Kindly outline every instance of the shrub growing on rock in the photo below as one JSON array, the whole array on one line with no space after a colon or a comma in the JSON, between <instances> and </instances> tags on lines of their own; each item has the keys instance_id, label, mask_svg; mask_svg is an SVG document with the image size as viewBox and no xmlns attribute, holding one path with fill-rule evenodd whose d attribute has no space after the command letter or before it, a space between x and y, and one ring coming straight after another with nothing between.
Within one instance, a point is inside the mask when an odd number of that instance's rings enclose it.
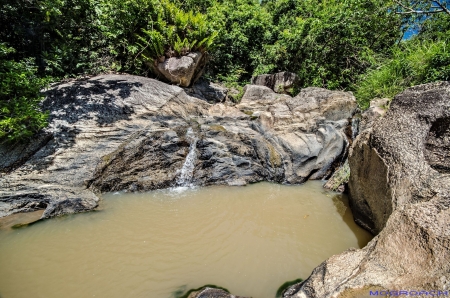
<instances>
[{"instance_id":1,"label":"shrub growing on rock","mask_svg":"<svg viewBox=\"0 0 450 298\"><path fill-rule=\"evenodd\" d=\"M169 58L182 56L194 51L198 51L204 53L210 49L218 33L210 29L206 16L200 13L195 13L192 11L184 11L176 5L167 1L162 1L156 9L157 13L155 19L151 19L148 25L148 29L142 29L143 34L138 37L141 50L141 54L145 61L152 62L160 60L164 57Z\"/></svg>"}]
</instances>

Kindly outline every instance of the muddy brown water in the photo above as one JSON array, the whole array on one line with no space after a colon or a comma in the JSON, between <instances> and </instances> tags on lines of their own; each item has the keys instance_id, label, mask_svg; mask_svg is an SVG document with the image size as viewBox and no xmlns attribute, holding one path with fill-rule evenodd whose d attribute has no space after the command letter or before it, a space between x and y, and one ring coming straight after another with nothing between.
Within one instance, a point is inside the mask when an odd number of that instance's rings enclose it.
<instances>
[{"instance_id":1,"label":"muddy brown water","mask_svg":"<svg viewBox=\"0 0 450 298\"><path fill-rule=\"evenodd\" d=\"M118 193L105 195L99 211L46 220L24 227L14 229L4 225L0 232L0 298L103 297L122 297L172 298L192 288L197 288L206 284L214 284L226 288L234 294L259 298L273 298L279 286L290 280L308 277L313 268L332 255L339 253L351 247L362 247L371 239L370 235L355 224L345 196L323 190L321 181L312 181L300 186L286 186L268 183L260 183L244 187L224 187L220 186L180 190L163 190L139 194Z\"/></svg>"}]
</instances>

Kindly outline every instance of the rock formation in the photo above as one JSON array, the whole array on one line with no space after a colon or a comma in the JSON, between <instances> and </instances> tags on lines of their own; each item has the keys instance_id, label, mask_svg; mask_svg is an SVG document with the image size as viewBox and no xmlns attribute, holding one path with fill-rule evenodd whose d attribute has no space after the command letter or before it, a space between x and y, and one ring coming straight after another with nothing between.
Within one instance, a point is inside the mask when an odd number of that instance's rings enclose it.
<instances>
[{"instance_id":1,"label":"rock formation","mask_svg":"<svg viewBox=\"0 0 450 298\"><path fill-rule=\"evenodd\" d=\"M163 76L167 80L172 83L183 87L187 87L196 81L200 77L203 72L206 61L206 55L199 52L192 52L180 57L173 57L165 59L163 62L157 62L155 70Z\"/></svg>"},{"instance_id":2,"label":"rock formation","mask_svg":"<svg viewBox=\"0 0 450 298\"><path fill-rule=\"evenodd\" d=\"M349 160L351 172L349 185L351 198L350 203L356 222L377 235L365 248L358 250L352 249L328 259L315 269L307 280L290 288L285 292L284 297L315 297L319 298L336 297L361 297L368 296L370 290L379 292L406 290L418 290L439 291L450 290L450 150L450 82L444 82L413 87L395 97L386 115L375 122L372 128L364 131L357 139L350 152Z\"/></svg>"},{"instance_id":3,"label":"rock formation","mask_svg":"<svg viewBox=\"0 0 450 298\"><path fill-rule=\"evenodd\" d=\"M213 83L208 81L204 79L201 79L195 83L191 88L185 88L185 91L191 96L197 97L197 98L205 100L209 103L218 103L225 102L227 98L228 93L228 89L218 84Z\"/></svg>"},{"instance_id":4,"label":"rock formation","mask_svg":"<svg viewBox=\"0 0 450 298\"><path fill-rule=\"evenodd\" d=\"M298 82L298 77L296 74L289 72L281 72L274 74L265 74L253 77L252 82L253 85L265 86L273 90L274 92L284 94L292 94L292 89Z\"/></svg>"},{"instance_id":5,"label":"rock formation","mask_svg":"<svg viewBox=\"0 0 450 298\"><path fill-rule=\"evenodd\" d=\"M383 116L386 112L389 105L389 99L384 98L382 99L375 99L370 102L370 105L368 109L364 111L361 115L360 124L358 128L359 132L362 132L372 127L375 122L378 118Z\"/></svg>"},{"instance_id":6,"label":"rock formation","mask_svg":"<svg viewBox=\"0 0 450 298\"><path fill-rule=\"evenodd\" d=\"M90 210L98 206L98 193L118 190L139 191L189 184L202 185L220 184L239 185L265 180L287 183L299 183L328 176L334 165L343 163L350 120L356 108L355 100L351 93L330 91L318 88L305 88L295 97L277 93L265 86L247 85L241 102L235 106L215 104L188 95L182 88L146 78L124 75L103 75L88 80L59 84L48 91L42 107L50 111L50 126L28 144L2 145L0 151L3 155L0 165L0 217L19 212L25 212L46 208L42 218ZM325 261L314 270L308 279L287 289L283 297L362 297L372 291L429 290L449 290L450 285L450 115L450 82L413 87L396 96L384 118L375 118L373 127L365 130L356 139L349 153L351 205L356 221L377 236L363 249L350 249ZM197 297L233 296L224 292L205 289L196 293Z\"/></svg>"},{"instance_id":7,"label":"rock formation","mask_svg":"<svg viewBox=\"0 0 450 298\"><path fill-rule=\"evenodd\" d=\"M103 75L86 80L60 84L48 91L42 108L50 111L50 125L45 132L27 145L1 147L2 152L21 152L10 155L0 168L3 174L0 180L0 217L15 213L47 208L44 217L93 209L97 206L99 193L119 190L140 191L179 186L179 178L188 158L192 169L185 180L196 185L224 184L239 185L265 180L283 183L299 183L328 176L335 163L340 163L347 142L344 131L357 105L351 93L330 91L318 88L306 88L293 98L287 95L279 94L264 86L247 86L241 103L235 106L213 104L188 95L182 88L147 78L125 75Z\"/></svg>"}]
</instances>

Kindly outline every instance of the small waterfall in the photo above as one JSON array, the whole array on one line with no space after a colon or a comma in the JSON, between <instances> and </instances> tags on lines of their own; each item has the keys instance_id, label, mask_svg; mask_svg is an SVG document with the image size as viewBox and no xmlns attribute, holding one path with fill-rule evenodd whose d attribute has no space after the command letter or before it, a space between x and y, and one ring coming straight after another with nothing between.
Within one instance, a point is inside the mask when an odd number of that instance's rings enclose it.
<instances>
[{"instance_id":1,"label":"small waterfall","mask_svg":"<svg viewBox=\"0 0 450 298\"><path fill-rule=\"evenodd\" d=\"M192 128L188 128L186 135L186 138L191 141L188 154L181 170L181 173L177 180L177 186L188 187L192 186L191 184L196 158L197 160L196 147L198 140L193 132Z\"/></svg>"}]
</instances>

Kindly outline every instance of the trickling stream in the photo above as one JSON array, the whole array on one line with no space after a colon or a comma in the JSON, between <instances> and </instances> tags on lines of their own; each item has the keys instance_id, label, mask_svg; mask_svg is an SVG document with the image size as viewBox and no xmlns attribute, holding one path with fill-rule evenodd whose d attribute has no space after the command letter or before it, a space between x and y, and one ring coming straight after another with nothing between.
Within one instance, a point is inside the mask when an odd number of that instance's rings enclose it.
<instances>
[{"instance_id":1,"label":"trickling stream","mask_svg":"<svg viewBox=\"0 0 450 298\"><path fill-rule=\"evenodd\" d=\"M0 298L106 297L104 298L143 297L174 298L179 293L208 284L215 284L226 288L234 294L259 298L274 298L278 287L287 281L299 278L307 278L313 269L327 258L351 247L363 247L372 237L354 223L345 197L323 190L321 181L312 181L300 186L287 186L268 183L260 183L243 187L224 187L188 188L184 191L163 190L146 193L105 195L100 211L62 217L35 223L30 226L17 229L0 228Z\"/></svg>"},{"instance_id":2,"label":"trickling stream","mask_svg":"<svg viewBox=\"0 0 450 298\"><path fill-rule=\"evenodd\" d=\"M188 187L192 186L191 184L196 158L197 158L196 153L196 146L198 140L193 131L191 127L189 127L186 134L186 137L190 142L189 152L183 165L180 175L177 180L177 185L183 187Z\"/></svg>"}]
</instances>

